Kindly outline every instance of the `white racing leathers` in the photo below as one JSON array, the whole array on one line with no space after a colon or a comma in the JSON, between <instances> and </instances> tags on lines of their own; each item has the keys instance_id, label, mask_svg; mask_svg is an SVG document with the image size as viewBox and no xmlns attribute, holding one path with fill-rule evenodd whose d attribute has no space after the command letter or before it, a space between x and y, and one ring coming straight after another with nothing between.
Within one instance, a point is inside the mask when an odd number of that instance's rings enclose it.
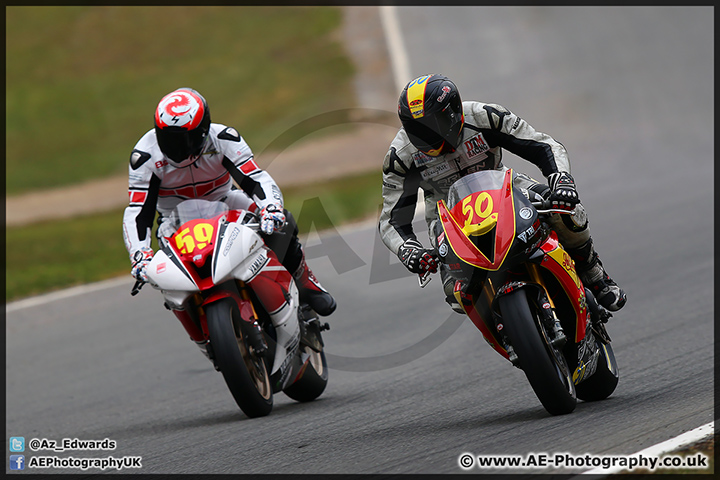
<instances>
[{"instance_id":1,"label":"white racing leathers","mask_svg":"<svg viewBox=\"0 0 720 480\"><path fill-rule=\"evenodd\" d=\"M408 239L416 239L412 224L418 198L418 188L423 190L428 228L432 232L433 222L437 220L436 202L446 198L450 185L463 176L478 171L492 169L505 170L501 160L503 148L539 167L544 176L559 172L571 172L568 156L564 146L548 135L537 131L525 121L500 105L477 102L463 102L464 120L461 142L455 152L435 157L431 157L419 151L412 145L403 129L396 135L384 160L383 171L383 206L379 222L379 229L382 241L396 255L400 246ZM564 221L556 214L551 222L561 242L569 248L581 245L589 239L586 216L582 205L577 205L575 215ZM528 176L518 172L515 182L520 188L536 190L546 188Z\"/></svg>"},{"instance_id":2,"label":"white racing leathers","mask_svg":"<svg viewBox=\"0 0 720 480\"><path fill-rule=\"evenodd\" d=\"M154 129L147 132L137 143L131 153L129 172L129 205L124 212L123 229L125 244L131 259L136 251L143 247L151 247L151 232L156 209L159 213L159 236L170 235L171 231L163 231L163 222L178 203L189 198L225 201L233 209L258 210L271 203L283 204L282 194L272 177L255 163L251 149L234 128L212 122L205 145L199 158L191 165L180 168L173 166L163 154L158 145ZM231 190L233 179L240 188Z\"/></svg>"}]
</instances>

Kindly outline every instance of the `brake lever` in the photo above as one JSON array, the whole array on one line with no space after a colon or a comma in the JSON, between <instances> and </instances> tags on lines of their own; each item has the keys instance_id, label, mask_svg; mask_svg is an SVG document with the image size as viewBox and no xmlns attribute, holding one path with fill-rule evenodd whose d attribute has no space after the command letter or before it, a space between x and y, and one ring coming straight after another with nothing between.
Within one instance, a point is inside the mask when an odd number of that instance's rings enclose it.
<instances>
[{"instance_id":1,"label":"brake lever","mask_svg":"<svg viewBox=\"0 0 720 480\"><path fill-rule=\"evenodd\" d=\"M418 275L418 279L420 287L423 288L430 282L432 278L431 275L431 271L428 270L423 273Z\"/></svg>"},{"instance_id":2,"label":"brake lever","mask_svg":"<svg viewBox=\"0 0 720 480\"><path fill-rule=\"evenodd\" d=\"M258 232L260 232L260 223L246 223L241 225L248 227ZM274 231L271 235L275 236L276 235L283 236L288 234L284 231L278 229Z\"/></svg>"},{"instance_id":3,"label":"brake lever","mask_svg":"<svg viewBox=\"0 0 720 480\"><path fill-rule=\"evenodd\" d=\"M552 208L550 202L547 200L542 200L544 201L532 202L530 203L536 210L540 214L547 214L554 213L574 215L575 213L575 209L571 210L566 210L562 209Z\"/></svg>"},{"instance_id":4,"label":"brake lever","mask_svg":"<svg viewBox=\"0 0 720 480\"><path fill-rule=\"evenodd\" d=\"M131 291L131 296L133 296L137 295L145 284L147 282L144 282L140 280L136 280L136 281Z\"/></svg>"}]
</instances>

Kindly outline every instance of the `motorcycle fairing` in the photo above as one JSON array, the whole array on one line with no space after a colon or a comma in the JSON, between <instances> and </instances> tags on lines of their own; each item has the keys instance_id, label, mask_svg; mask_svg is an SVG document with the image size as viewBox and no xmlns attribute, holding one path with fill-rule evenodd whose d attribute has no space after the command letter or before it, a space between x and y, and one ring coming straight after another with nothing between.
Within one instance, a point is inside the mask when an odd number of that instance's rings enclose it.
<instances>
[{"instance_id":1,"label":"motorcycle fairing","mask_svg":"<svg viewBox=\"0 0 720 480\"><path fill-rule=\"evenodd\" d=\"M449 210L444 200L440 200L437 204L439 216L448 242L458 258L469 265L486 270L493 271L499 270L508 254L516 233L515 207L512 192L512 169L508 169L505 173L502 188L494 190L486 190L469 195ZM486 255L470 240L469 236L483 235L494 232L495 230L495 241L491 259ZM458 218L464 218L464 226L459 225Z\"/></svg>"},{"instance_id":2,"label":"motorcycle fairing","mask_svg":"<svg viewBox=\"0 0 720 480\"><path fill-rule=\"evenodd\" d=\"M498 339L497 335L484 319L482 315L478 309L479 303L473 295L461 291L459 282L456 282L454 292L456 298L468 317L472 322L480 331L488 344L503 357L509 360L509 355Z\"/></svg>"},{"instance_id":3,"label":"motorcycle fairing","mask_svg":"<svg viewBox=\"0 0 720 480\"><path fill-rule=\"evenodd\" d=\"M574 263L569 254L563 249L558 240L556 233L553 230L541 247L545 254L540 265L550 271L557 279L570 300L576 316L576 326L575 343L579 342L585 335L587 320L588 310L584 287L578 276L574 266Z\"/></svg>"},{"instance_id":4,"label":"motorcycle fairing","mask_svg":"<svg viewBox=\"0 0 720 480\"><path fill-rule=\"evenodd\" d=\"M180 308L185 300L195 291L199 289L188 269L185 267L175 251L167 246L155 254L148 267L147 272L149 279L153 284L162 286L162 293L170 305L175 307Z\"/></svg>"},{"instance_id":5,"label":"motorcycle fairing","mask_svg":"<svg viewBox=\"0 0 720 480\"><path fill-rule=\"evenodd\" d=\"M219 283L231 277L244 281L249 281L268 264L269 259L265 245L262 239L257 233L237 222L233 222L226 224L222 231L222 236L217 243L214 254L212 270L212 278L215 283Z\"/></svg>"},{"instance_id":6,"label":"motorcycle fairing","mask_svg":"<svg viewBox=\"0 0 720 480\"><path fill-rule=\"evenodd\" d=\"M182 261L185 265L193 264L195 268L183 267L189 274L198 290L202 291L211 288L219 282L215 282L211 273L211 267L207 263L208 258L212 255L216 248L221 227L227 219L228 214L222 214L209 219L196 219L190 220L181 225L173 235L168 238L168 244L166 248L174 252ZM203 276L200 272L208 273Z\"/></svg>"}]
</instances>

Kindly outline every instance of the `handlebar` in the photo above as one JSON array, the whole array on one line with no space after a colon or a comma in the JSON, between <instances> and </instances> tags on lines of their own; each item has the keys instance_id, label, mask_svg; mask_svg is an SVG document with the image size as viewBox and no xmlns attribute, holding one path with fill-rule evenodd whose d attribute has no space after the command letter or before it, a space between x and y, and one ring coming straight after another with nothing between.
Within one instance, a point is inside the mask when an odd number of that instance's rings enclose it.
<instances>
[{"instance_id":1,"label":"handlebar","mask_svg":"<svg viewBox=\"0 0 720 480\"><path fill-rule=\"evenodd\" d=\"M147 282L144 282L137 279L131 290L131 296L136 296ZM254 222L250 222L244 223L241 224L252 229L256 231L260 231L260 225L259 221ZM260 220L257 214L247 211L246 212L253 220ZM272 235L285 235L285 232L277 230Z\"/></svg>"},{"instance_id":2,"label":"handlebar","mask_svg":"<svg viewBox=\"0 0 720 480\"><path fill-rule=\"evenodd\" d=\"M548 199L543 199L545 200L535 202L531 202L532 206L536 209L539 214L549 214L554 213L574 215L576 210L567 210L555 208L552 208L551 203Z\"/></svg>"},{"instance_id":3,"label":"handlebar","mask_svg":"<svg viewBox=\"0 0 720 480\"><path fill-rule=\"evenodd\" d=\"M531 201L531 205L536 209L539 214L550 214L554 213L571 215L575 214L575 209L571 210L568 210L556 208L552 208L551 203L548 199L544 199L541 201ZM420 287L423 288L432 280L431 274L432 272L428 270L418 275L418 282Z\"/></svg>"}]
</instances>

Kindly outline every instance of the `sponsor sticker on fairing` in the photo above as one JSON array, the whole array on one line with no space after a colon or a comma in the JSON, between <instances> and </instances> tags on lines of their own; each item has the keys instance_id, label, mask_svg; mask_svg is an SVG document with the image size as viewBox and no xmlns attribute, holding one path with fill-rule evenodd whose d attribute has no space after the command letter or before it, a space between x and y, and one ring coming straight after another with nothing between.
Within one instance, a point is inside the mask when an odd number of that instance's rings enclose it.
<instances>
[{"instance_id":1,"label":"sponsor sticker on fairing","mask_svg":"<svg viewBox=\"0 0 720 480\"><path fill-rule=\"evenodd\" d=\"M231 233L229 238L223 251L223 256L227 256L233 244L235 239L236 239L240 232L239 228L235 227L233 231Z\"/></svg>"}]
</instances>

